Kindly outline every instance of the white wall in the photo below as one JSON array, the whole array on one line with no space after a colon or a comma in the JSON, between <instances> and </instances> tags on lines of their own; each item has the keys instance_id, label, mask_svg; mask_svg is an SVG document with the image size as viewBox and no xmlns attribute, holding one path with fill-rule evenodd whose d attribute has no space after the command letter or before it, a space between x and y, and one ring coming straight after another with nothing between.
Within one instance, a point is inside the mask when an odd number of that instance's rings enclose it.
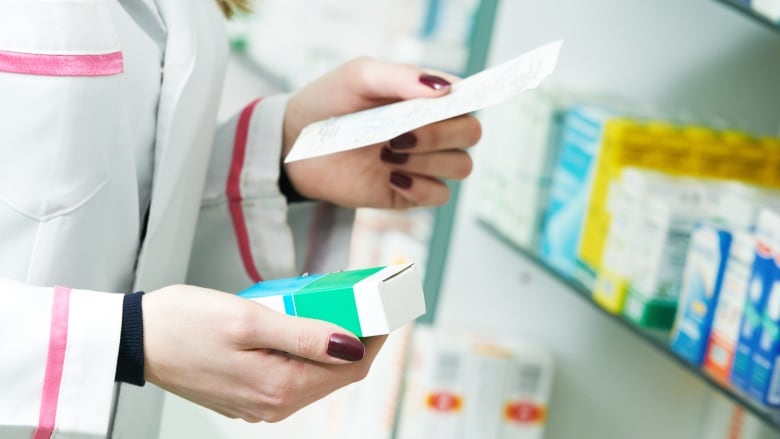
<instances>
[{"instance_id":1,"label":"white wall","mask_svg":"<svg viewBox=\"0 0 780 439\"><path fill-rule=\"evenodd\" d=\"M465 183L458 208L437 317L439 327L512 335L548 346L558 359L547 434L547 439L632 438L701 438L701 426L712 392L690 374L604 316L477 226L475 218L481 161L491 143L490 120L485 120L483 141L475 149L476 175ZM503 0L488 64L498 63L545 42L563 37L564 43L554 81L584 89L622 95L652 105L697 108L721 115L756 133L775 133L780 121L780 36L712 0L553 0L537 1Z\"/></svg>"}]
</instances>

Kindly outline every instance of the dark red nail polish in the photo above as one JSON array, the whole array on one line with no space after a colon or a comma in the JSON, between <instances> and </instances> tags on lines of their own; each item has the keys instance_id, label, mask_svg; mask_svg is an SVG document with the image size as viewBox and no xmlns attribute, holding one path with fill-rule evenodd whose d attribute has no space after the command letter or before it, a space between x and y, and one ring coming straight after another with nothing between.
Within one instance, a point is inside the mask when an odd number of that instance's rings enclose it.
<instances>
[{"instance_id":1,"label":"dark red nail polish","mask_svg":"<svg viewBox=\"0 0 780 439\"><path fill-rule=\"evenodd\" d=\"M402 189L407 189L411 188L413 182L411 177L407 175L395 172L391 172L390 177L390 183Z\"/></svg>"},{"instance_id":2,"label":"dark red nail polish","mask_svg":"<svg viewBox=\"0 0 780 439\"><path fill-rule=\"evenodd\" d=\"M359 361L364 357L365 351L364 345L357 339L347 335L338 333L334 333L330 335L327 352L329 356L348 361Z\"/></svg>"},{"instance_id":3,"label":"dark red nail polish","mask_svg":"<svg viewBox=\"0 0 780 439\"><path fill-rule=\"evenodd\" d=\"M427 74L423 74L419 77L419 81L423 84L435 90L440 90L451 85L451 83L445 79L438 76Z\"/></svg>"},{"instance_id":4,"label":"dark red nail polish","mask_svg":"<svg viewBox=\"0 0 780 439\"><path fill-rule=\"evenodd\" d=\"M400 153L394 152L387 148L382 148L381 155L381 159L387 163L396 164L405 164L409 158L409 154L404 153Z\"/></svg>"},{"instance_id":5,"label":"dark red nail polish","mask_svg":"<svg viewBox=\"0 0 780 439\"><path fill-rule=\"evenodd\" d=\"M415 146L417 142L417 139L414 133L408 132L398 136L394 138L389 141L389 146L394 149L409 149Z\"/></svg>"}]
</instances>

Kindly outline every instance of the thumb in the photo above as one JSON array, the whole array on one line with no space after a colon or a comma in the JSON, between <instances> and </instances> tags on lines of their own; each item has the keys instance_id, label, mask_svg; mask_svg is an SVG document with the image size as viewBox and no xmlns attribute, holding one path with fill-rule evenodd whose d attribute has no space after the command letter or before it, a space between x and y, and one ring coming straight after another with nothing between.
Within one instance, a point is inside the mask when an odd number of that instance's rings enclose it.
<instances>
[{"instance_id":1,"label":"thumb","mask_svg":"<svg viewBox=\"0 0 780 439\"><path fill-rule=\"evenodd\" d=\"M344 67L347 73L341 77L348 80L347 87L350 92L367 99L403 100L424 97L437 97L449 93L452 83L456 82L459 78L440 72L427 70L408 64L386 62L370 58L364 57L350 61Z\"/></svg>"},{"instance_id":2,"label":"thumb","mask_svg":"<svg viewBox=\"0 0 780 439\"><path fill-rule=\"evenodd\" d=\"M341 364L362 360L365 354L365 347L359 339L349 331L336 325L320 320L289 316L270 309L258 304L258 313L253 340L256 348L270 348L283 351L304 358L323 363Z\"/></svg>"}]
</instances>

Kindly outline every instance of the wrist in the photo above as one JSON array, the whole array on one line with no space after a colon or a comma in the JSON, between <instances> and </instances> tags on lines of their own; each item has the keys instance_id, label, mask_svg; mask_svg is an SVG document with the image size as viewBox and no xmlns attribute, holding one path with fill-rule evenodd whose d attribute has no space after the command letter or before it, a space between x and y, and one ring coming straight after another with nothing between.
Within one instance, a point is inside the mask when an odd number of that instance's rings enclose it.
<instances>
[{"instance_id":1,"label":"wrist","mask_svg":"<svg viewBox=\"0 0 780 439\"><path fill-rule=\"evenodd\" d=\"M288 100L284 112L282 131L282 140L281 159L282 163L292 148L298 136L303 128L302 124L298 122L301 118L297 105L297 95L292 95Z\"/></svg>"},{"instance_id":2,"label":"wrist","mask_svg":"<svg viewBox=\"0 0 780 439\"><path fill-rule=\"evenodd\" d=\"M312 201L311 199L299 193L295 186L290 179L285 166L282 162L280 165L278 186L280 191L285 197L288 203L292 203L308 201Z\"/></svg>"}]
</instances>

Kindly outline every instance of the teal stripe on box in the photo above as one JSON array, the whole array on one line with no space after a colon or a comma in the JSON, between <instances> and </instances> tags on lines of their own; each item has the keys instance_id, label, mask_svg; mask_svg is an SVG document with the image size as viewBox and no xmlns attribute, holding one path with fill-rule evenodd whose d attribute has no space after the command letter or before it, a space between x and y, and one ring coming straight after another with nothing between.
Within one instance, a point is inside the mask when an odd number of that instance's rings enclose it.
<instances>
[{"instance_id":1,"label":"teal stripe on box","mask_svg":"<svg viewBox=\"0 0 780 439\"><path fill-rule=\"evenodd\" d=\"M284 295L283 298L285 310L286 315L295 316L296 314L295 306L294 304L292 295Z\"/></svg>"},{"instance_id":2,"label":"teal stripe on box","mask_svg":"<svg viewBox=\"0 0 780 439\"><path fill-rule=\"evenodd\" d=\"M268 280L257 283L238 293L240 297L248 298L248 299L280 295L289 296L300 289L324 276L324 274L314 274L310 275L302 276L291 278Z\"/></svg>"},{"instance_id":3,"label":"teal stripe on box","mask_svg":"<svg viewBox=\"0 0 780 439\"><path fill-rule=\"evenodd\" d=\"M293 296L296 311L298 316L323 320L339 325L358 336L362 336L362 330L360 324L353 288L355 284L385 268L383 267L372 267L372 268L331 273L307 285L296 292Z\"/></svg>"}]
</instances>

